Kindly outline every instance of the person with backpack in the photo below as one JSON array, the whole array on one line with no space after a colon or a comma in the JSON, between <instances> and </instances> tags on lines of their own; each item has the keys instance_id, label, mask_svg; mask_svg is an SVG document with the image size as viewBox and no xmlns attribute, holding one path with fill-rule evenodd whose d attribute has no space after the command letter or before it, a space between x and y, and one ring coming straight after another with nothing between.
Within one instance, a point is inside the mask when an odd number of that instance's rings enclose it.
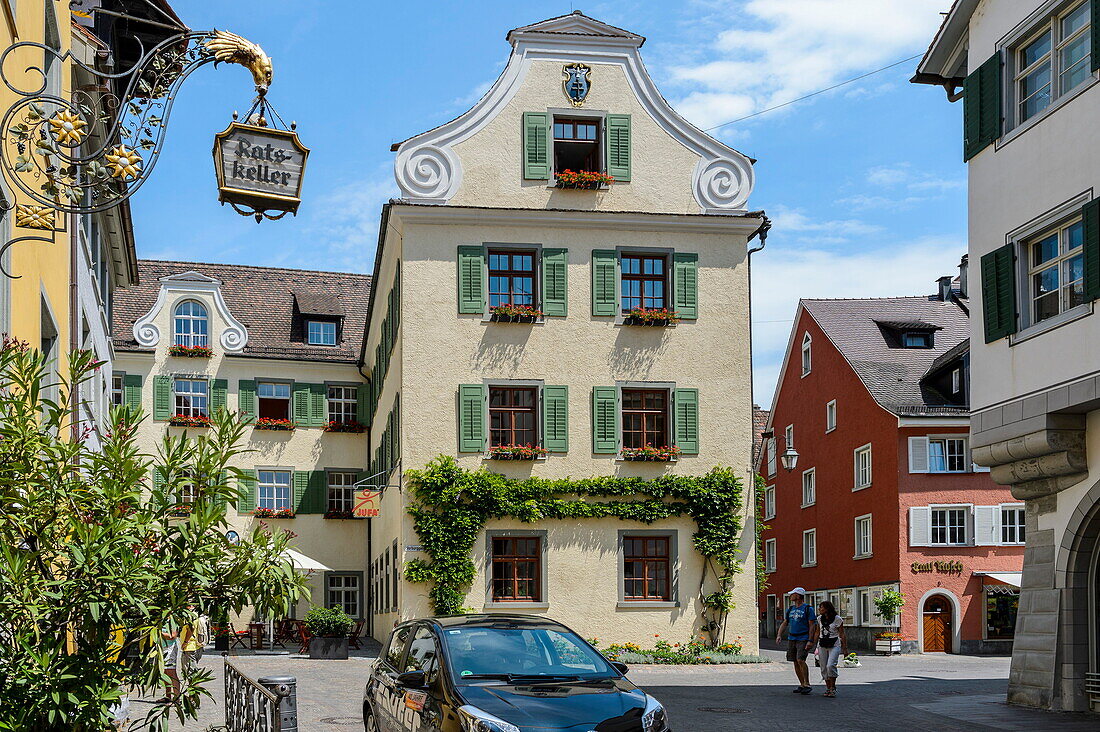
<instances>
[{"instance_id":1,"label":"person with backpack","mask_svg":"<svg viewBox=\"0 0 1100 732\"><path fill-rule=\"evenodd\" d=\"M811 637L811 629L816 628L816 617L814 608L804 603L805 589L797 586L788 593L791 603L787 609L782 623L777 632L776 642L781 644L784 630L787 636L787 660L793 662L799 685L793 692L803 694L809 694L813 691L809 681L809 672L806 660L815 643Z\"/></svg>"},{"instance_id":2,"label":"person with backpack","mask_svg":"<svg viewBox=\"0 0 1100 732\"><path fill-rule=\"evenodd\" d=\"M830 601L823 601L818 604L818 624L814 629L813 637L818 643L818 655L822 678L827 688L824 696L831 698L836 697L836 680L838 676L838 667L840 659L848 654L846 636L843 621Z\"/></svg>"}]
</instances>

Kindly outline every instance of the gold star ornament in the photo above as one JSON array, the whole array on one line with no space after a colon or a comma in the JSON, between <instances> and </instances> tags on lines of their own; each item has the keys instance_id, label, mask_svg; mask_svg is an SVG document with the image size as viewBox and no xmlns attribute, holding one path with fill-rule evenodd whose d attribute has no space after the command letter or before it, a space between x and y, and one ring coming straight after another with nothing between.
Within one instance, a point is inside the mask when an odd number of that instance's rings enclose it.
<instances>
[{"instance_id":1,"label":"gold star ornament","mask_svg":"<svg viewBox=\"0 0 1100 732\"><path fill-rule=\"evenodd\" d=\"M140 177L142 159L135 151L131 150L124 145L118 145L105 155L112 177L128 179Z\"/></svg>"},{"instance_id":2,"label":"gold star ornament","mask_svg":"<svg viewBox=\"0 0 1100 732\"><path fill-rule=\"evenodd\" d=\"M49 120L55 140L60 144L78 144L84 139L87 123L78 115L66 110L60 110Z\"/></svg>"}]
</instances>

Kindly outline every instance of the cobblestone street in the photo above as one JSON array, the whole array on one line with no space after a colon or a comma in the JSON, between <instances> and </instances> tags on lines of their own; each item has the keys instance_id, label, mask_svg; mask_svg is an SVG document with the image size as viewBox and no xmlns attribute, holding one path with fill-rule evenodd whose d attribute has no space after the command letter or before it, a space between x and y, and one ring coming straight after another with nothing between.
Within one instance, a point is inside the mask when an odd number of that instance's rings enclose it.
<instances>
[{"instance_id":1,"label":"cobblestone street","mask_svg":"<svg viewBox=\"0 0 1100 732\"><path fill-rule=\"evenodd\" d=\"M717 667L634 666L629 678L667 705L676 732L789 729L818 725L831 730L880 730L888 728L944 731L965 730L1096 730L1096 719L1081 715L1042 712L1011 707L1003 703L1010 661L1007 657L981 657L949 655L865 656L862 668L842 670L837 699L823 698L819 682L811 696L792 695L794 675L778 651L764 650L773 663ZM298 681L299 729L305 732L362 728L361 705L363 685L374 654L367 652L346 661L314 661L298 656L235 656L232 661L253 679L266 675L294 675ZM196 732L223 723L221 657L213 655L201 662L215 672L214 701L204 704L200 722L172 729ZM811 669L812 680L819 681L816 669Z\"/></svg>"}]
</instances>

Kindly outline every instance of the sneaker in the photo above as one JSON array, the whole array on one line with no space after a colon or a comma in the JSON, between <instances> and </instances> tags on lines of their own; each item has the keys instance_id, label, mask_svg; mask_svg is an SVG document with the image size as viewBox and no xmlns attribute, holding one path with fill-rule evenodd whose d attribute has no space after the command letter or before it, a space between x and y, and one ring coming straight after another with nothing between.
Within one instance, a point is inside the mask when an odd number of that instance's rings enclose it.
<instances>
[{"instance_id":1,"label":"sneaker","mask_svg":"<svg viewBox=\"0 0 1100 732\"><path fill-rule=\"evenodd\" d=\"M792 690L792 693L800 694L801 693L805 693L804 690L806 687L799 686Z\"/></svg>"},{"instance_id":2,"label":"sneaker","mask_svg":"<svg viewBox=\"0 0 1100 732\"><path fill-rule=\"evenodd\" d=\"M808 686L804 687L800 687L799 693L806 695L808 695L812 693L812 687Z\"/></svg>"}]
</instances>

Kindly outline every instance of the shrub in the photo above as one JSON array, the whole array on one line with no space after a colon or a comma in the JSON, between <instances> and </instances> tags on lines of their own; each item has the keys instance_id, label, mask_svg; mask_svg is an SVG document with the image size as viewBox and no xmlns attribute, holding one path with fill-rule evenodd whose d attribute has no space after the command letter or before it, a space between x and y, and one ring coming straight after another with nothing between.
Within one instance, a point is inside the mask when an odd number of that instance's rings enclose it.
<instances>
[{"instance_id":1,"label":"shrub","mask_svg":"<svg viewBox=\"0 0 1100 732\"><path fill-rule=\"evenodd\" d=\"M306 615L304 622L312 636L336 638L346 636L352 629L354 622L346 613L337 608L312 607Z\"/></svg>"}]
</instances>

